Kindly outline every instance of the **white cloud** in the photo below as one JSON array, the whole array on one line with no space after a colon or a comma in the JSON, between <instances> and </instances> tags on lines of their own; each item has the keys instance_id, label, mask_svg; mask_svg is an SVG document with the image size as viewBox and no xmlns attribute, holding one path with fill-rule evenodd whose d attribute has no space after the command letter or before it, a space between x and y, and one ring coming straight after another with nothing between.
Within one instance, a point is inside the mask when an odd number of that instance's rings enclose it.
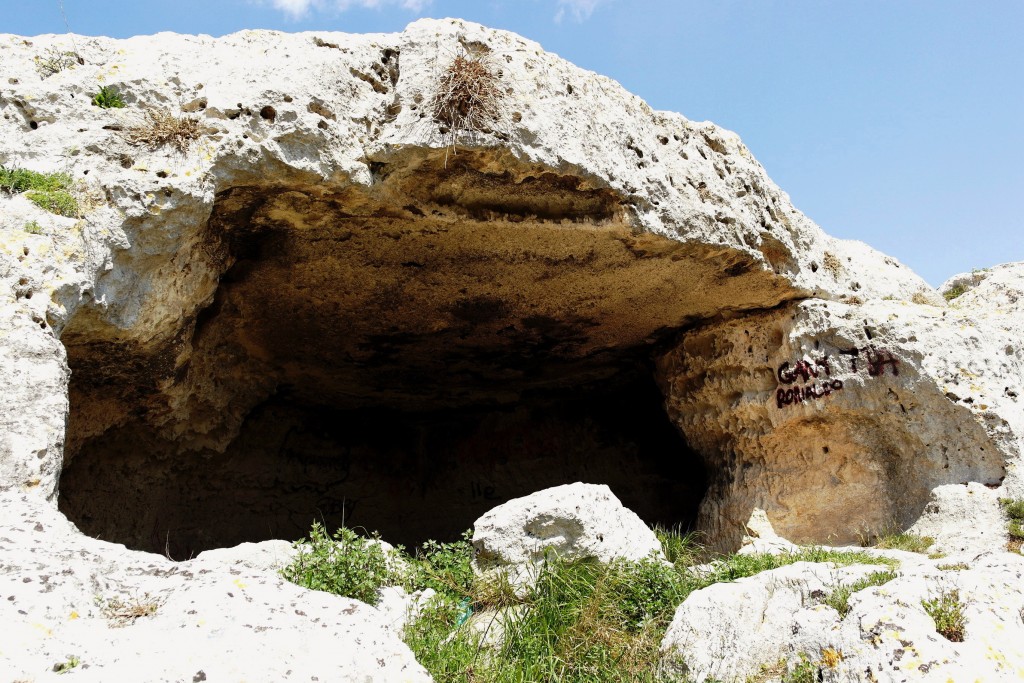
<instances>
[{"instance_id":1,"label":"white cloud","mask_svg":"<svg viewBox=\"0 0 1024 683\"><path fill-rule=\"evenodd\" d=\"M605 0L558 0L558 11L555 16L555 22L561 22L567 14L571 14L576 21L582 21L590 17L598 5L603 4Z\"/></svg>"},{"instance_id":2,"label":"white cloud","mask_svg":"<svg viewBox=\"0 0 1024 683\"><path fill-rule=\"evenodd\" d=\"M375 9L384 7L388 5L396 5L409 11L418 12L425 8L433 0L270 0L271 5L276 9L284 12L294 19L299 19L304 17L314 10L332 9L336 11L343 11L356 7Z\"/></svg>"}]
</instances>

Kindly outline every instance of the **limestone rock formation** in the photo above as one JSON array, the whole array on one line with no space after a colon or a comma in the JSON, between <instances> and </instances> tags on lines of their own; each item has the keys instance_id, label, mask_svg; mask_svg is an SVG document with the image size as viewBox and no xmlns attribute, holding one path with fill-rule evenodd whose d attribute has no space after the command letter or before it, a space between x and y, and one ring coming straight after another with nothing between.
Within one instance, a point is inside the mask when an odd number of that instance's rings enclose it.
<instances>
[{"instance_id":1,"label":"limestone rock formation","mask_svg":"<svg viewBox=\"0 0 1024 683\"><path fill-rule=\"evenodd\" d=\"M1024 350L1020 343L1024 322L1016 308L986 305L985 298L956 299L950 307L883 299L851 304L812 298L771 311L704 325L688 333L658 362L670 412L694 447L710 460L709 494L704 500L699 523L725 546L737 543L744 522L757 507L764 510L778 534L797 542L856 542L888 528L908 528L924 515L941 513L933 498L942 487L982 484L996 490L989 495L977 493L971 506L998 518L996 498L1024 496L1020 459L1024 417L1018 396L1024 375ZM999 268L1001 299L1009 304L1021 295L1012 288L1022 265ZM940 538L963 527L963 506L948 507ZM996 528L989 535L988 549L1000 547L1005 539Z\"/></svg>"},{"instance_id":2,"label":"limestone rock formation","mask_svg":"<svg viewBox=\"0 0 1024 683\"><path fill-rule=\"evenodd\" d=\"M257 556L245 570L207 556L194 573L152 552L180 558L245 542L297 538L314 519L378 529L393 543L456 535L495 504L573 481L603 482L646 522L691 524L721 549L737 547L753 514L790 542L854 541L893 527L928 529L949 552L1001 547L1000 533L967 533L956 519L974 511L994 526L999 497L1024 497L1020 263L960 277L943 287L951 304L901 264L861 244L831 238L795 209L733 132L651 108L606 78L578 69L519 36L458 21L421 20L393 36L246 31L222 38L166 34L129 39L0 36L0 167L69 174L79 208L56 216L18 192L0 190L0 486L4 496L2 607L21 633L18 675L39 676L73 651L89 652L90 675L115 677L144 660L142 635L123 651L110 645L101 610L84 608L95 595L160 593L162 607L123 632L151 636L194 623L192 601L210 600L213 645L170 639L157 658L169 678L195 674L170 661L172 649L214 647L232 633L270 660L269 636L225 582L239 570L303 647L315 648L330 634L360 637L352 665L308 658L309 675L391 677L393 667L423 677L392 632L365 623L362 608L283 585ZM437 108L439 85L456 55L482 60L498 105L485 121L465 131ZM127 108L105 109L90 103L101 85L119 90ZM151 128L158 119L182 128L164 145ZM46 69L47 56L79 51L59 69ZM72 558L71 573L50 593L47 587Z\"/></svg>"},{"instance_id":3,"label":"limestone rock formation","mask_svg":"<svg viewBox=\"0 0 1024 683\"><path fill-rule=\"evenodd\" d=\"M176 562L160 555L138 552L80 534L57 510L37 496L7 492L0 497L0 614L4 635L0 647L0 680L46 680L66 668L85 681L293 680L384 681L431 681L377 609L356 601L301 588L285 581L274 572L227 565L215 558Z\"/></svg>"},{"instance_id":4,"label":"limestone rock formation","mask_svg":"<svg viewBox=\"0 0 1024 683\"><path fill-rule=\"evenodd\" d=\"M482 569L512 567L524 568L542 563L548 552L566 560L593 559L605 562L621 559L636 561L653 556L661 556L660 543L651 529L632 511L624 507L606 485L575 483L543 490L522 498L514 499L496 507L476 521L473 527L473 543L476 553L476 564Z\"/></svg>"},{"instance_id":5,"label":"limestone rock formation","mask_svg":"<svg viewBox=\"0 0 1024 683\"><path fill-rule=\"evenodd\" d=\"M778 680L781 661L793 668L805 661L827 681L873 680L878 682L971 680L1008 681L1024 678L1024 653L1012 644L1024 639L1024 558L1006 553L977 556L967 565L950 565L948 560L903 565L897 577L880 585L853 591L848 600L847 615L824 603L833 591L850 586L880 568L863 566L836 568L826 564L798 563L730 583L717 584L692 594L678 610L662 644L666 670L686 675L698 683L711 680L742 681L758 675L764 680ZM936 622L924 603L942 599L957 604L963 619L963 634L951 633L953 640L936 631Z\"/></svg>"}]
</instances>

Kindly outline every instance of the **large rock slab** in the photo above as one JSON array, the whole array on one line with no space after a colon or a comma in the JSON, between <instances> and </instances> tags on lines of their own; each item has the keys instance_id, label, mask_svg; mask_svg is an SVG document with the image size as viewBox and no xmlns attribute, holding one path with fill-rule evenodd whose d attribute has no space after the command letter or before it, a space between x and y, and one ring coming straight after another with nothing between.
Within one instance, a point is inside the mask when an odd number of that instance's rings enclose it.
<instances>
[{"instance_id":1,"label":"large rock slab","mask_svg":"<svg viewBox=\"0 0 1024 683\"><path fill-rule=\"evenodd\" d=\"M760 507L780 535L797 542L859 542L894 528L907 528L928 514L926 529L946 550L999 548L1006 542L998 524L966 545L963 538L942 539L947 532L955 537L970 506L997 520L996 498L1024 496L1021 460L1024 408L1018 396L1024 383L1024 318L1017 309L1000 303L1021 296L1003 283L1001 297L958 298L948 307L882 298L853 304L810 299L772 311L707 325L690 332L658 363L669 410L689 440L708 461L711 482L698 525L724 547L736 547L751 513ZM1019 282L1019 265L999 269L1000 281ZM951 493L949 486L965 487L973 482L994 490Z\"/></svg>"},{"instance_id":2,"label":"large rock slab","mask_svg":"<svg viewBox=\"0 0 1024 683\"><path fill-rule=\"evenodd\" d=\"M59 666L74 663L74 677L90 681L131 680L141 681L268 680L409 681L431 680L377 609L360 602L302 588L285 581L273 570L260 571L210 558L179 562L83 536L54 509L33 496L5 494L0 501L0 616L5 636L0 644L0 677L4 680L47 680Z\"/></svg>"},{"instance_id":3,"label":"large rock slab","mask_svg":"<svg viewBox=\"0 0 1024 683\"><path fill-rule=\"evenodd\" d=\"M799 563L729 583L717 584L692 594L678 609L662 643L663 663L667 671L686 674L692 681L742 681L774 670L766 679L777 680L782 674L781 661L791 669L806 661L817 681L870 680L884 682L970 680L1001 681L1019 680L1024 674L1024 655L1016 645L1024 636L1021 614L1024 609L1024 558L1006 552L975 557L967 566L929 563L902 566L898 577L882 585L854 592L848 600L849 614L842 615L822 602L836 587L849 586L880 567L859 566L840 568L825 564ZM962 642L954 642L941 635L922 602L956 594L966 626Z\"/></svg>"},{"instance_id":4,"label":"large rock slab","mask_svg":"<svg viewBox=\"0 0 1024 683\"><path fill-rule=\"evenodd\" d=\"M660 543L653 532L636 514L624 507L607 486L577 483L550 488L497 506L474 523L472 542L476 551L476 565L482 569L505 567L524 569L540 564L549 553L566 560L593 559L605 562L621 559L634 561L661 555Z\"/></svg>"}]
</instances>

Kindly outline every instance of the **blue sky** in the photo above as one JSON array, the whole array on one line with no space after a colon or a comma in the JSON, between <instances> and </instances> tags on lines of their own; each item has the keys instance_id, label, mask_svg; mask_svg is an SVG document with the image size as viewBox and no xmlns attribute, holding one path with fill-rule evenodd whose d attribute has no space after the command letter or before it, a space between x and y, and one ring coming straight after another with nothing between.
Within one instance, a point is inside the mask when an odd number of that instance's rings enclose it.
<instances>
[{"instance_id":1,"label":"blue sky","mask_svg":"<svg viewBox=\"0 0 1024 683\"><path fill-rule=\"evenodd\" d=\"M63 0L68 20L76 33L120 37L164 31L221 35L245 28L286 30L397 31L419 16L454 16L521 33L580 66L612 77L653 105L735 130L797 206L832 234L863 240L906 263L934 285L958 272L1024 258L1024 223L1019 205L1024 201L1024 0L875 0L365 0L175 0L169 3L134 0ZM57 0L0 0L0 31L28 35L65 32Z\"/></svg>"}]
</instances>

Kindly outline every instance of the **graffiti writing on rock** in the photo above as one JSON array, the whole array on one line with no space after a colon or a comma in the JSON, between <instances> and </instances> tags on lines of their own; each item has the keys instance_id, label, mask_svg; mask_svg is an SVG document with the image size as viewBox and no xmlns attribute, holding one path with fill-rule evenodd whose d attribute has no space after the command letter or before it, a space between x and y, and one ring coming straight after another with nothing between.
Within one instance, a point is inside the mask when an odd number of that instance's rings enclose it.
<instances>
[{"instance_id":1,"label":"graffiti writing on rock","mask_svg":"<svg viewBox=\"0 0 1024 683\"><path fill-rule=\"evenodd\" d=\"M785 362L778 366L776 376L780 384L776 391L776 403L779 408L799 403L821 399L843 389L844 385L842 380L833 376L833 358L826 354L818 358L797 360L795 363ZM863 367L871 378L885 375L886 368L890 369L893 375L899 375L898 359L889 351L871 346L839 350L839 354L847 358L850 373L857 374Z\"/></svg>"}]
</instances>

